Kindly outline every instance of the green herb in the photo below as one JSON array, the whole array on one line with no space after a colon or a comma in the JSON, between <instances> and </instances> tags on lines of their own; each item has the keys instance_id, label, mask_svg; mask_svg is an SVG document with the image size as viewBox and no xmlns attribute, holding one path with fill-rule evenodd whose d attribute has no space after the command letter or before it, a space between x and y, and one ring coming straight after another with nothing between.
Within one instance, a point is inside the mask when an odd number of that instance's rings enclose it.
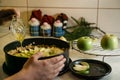
<instances>
[{"instance_id":1,"label":"green herb","mask_svg":"<svg viewBox=\"0 0 120 80\"><path fill-rule=\"evenodd\" d=\"M72 41L78 39L79 37L86 36L91 36L91 32L96 29L97 30L98 30L104 34L106 34L104 31L97 27L93 27L92 25L96 23L90 23L85 20L85 18L81 17L80 21L75 19L74 17L70 17L76 22L76 25L67 27L65 30L65 35L64 36L68 41ZM67 30L69 30L74 30L71 32Z\"/></svg>"}]
</instances>

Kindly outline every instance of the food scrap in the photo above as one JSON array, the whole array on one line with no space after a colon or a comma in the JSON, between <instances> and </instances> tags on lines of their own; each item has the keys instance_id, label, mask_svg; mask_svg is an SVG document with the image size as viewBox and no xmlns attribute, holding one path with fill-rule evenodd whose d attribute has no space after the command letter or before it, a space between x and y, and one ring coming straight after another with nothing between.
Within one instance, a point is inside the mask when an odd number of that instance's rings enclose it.
<instances>
[{"instance_id":1,"label":"food scrap","mask_svg":"<svg viewBox=\"0 0 120 80\"><path fill-rule=\"evenodd\" d=\"M77 73L82 74L89 74L90 70L89 72L90 67L88 63L86 62L80 62L80 64L75 64L75 66L73 68Z\"/></svg>"}]
</instances>

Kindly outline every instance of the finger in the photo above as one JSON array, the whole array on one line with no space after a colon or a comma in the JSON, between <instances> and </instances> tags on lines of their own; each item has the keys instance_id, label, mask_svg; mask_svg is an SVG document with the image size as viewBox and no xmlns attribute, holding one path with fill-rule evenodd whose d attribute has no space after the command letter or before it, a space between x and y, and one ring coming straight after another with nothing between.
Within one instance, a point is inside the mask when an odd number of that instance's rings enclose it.
<instances>
[{"instance_id":1,"label":"finger","mask_svg":"<svg viewBox=\"0 0 120 80\"><path fill-rule=\"evenodd\" d=\"M16 8L14 8L14 10L16 14L17 17L20 18L20 10Z\"/></svg>"},{"instance_id":2,"label":"finger","mask_svg":"<svg viewBox=\"0 0 120 80\"><path fill-rule=\"evenodd\" d=\"M62 60L53 65L54 69L57 69L65 63L66 59L64 57Z\"/></svg>"},{"instance_id":3,"label":"finger","mask_svg":"<svg viewBox=\"0 0 120 80\"><path fill-rule=\"evenodd\" d=\"M65 65L63 64L60 66L56 69L55 69L53 74L56 76L58 75Z\"/></svg>"},{"instance_id":4,"label":"finger","mask_svg":"<svg viewBox=\"0 0 120 80\"><path fill-rule=\"evenodd\" d=\"M31 58L35 60L38 60L41 56L42 58L42 54L43 53L39 52L33 55L32 56Z\"/></svg>"},{"instance_id":5,"label":"finger","mask_svg":"<svg viewBox=\"0 0 120 80\"><path fill-rule=\"evenodd\" d=\"M62 55L48 59L48 62L52 64L56 64L57 63L64 58L63 55Z\"/></svg>"}]
</instances>

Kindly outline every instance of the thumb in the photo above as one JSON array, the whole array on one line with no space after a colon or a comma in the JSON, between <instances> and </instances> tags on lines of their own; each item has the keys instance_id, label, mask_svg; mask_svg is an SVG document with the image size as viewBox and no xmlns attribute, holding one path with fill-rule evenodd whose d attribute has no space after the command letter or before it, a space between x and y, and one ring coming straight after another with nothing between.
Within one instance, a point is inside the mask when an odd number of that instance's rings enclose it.
<instances>
[{"instance_id":1,"label":"thumb","mask_svg":"<svg viewBox=\"0 0 120 80\"><path fill-rule=\"evenodd\" d=\"M38 52L33 55L31 56L36 60L37 60L42 57L43 53L39 52Z\"/></svg>"}]
</instances>

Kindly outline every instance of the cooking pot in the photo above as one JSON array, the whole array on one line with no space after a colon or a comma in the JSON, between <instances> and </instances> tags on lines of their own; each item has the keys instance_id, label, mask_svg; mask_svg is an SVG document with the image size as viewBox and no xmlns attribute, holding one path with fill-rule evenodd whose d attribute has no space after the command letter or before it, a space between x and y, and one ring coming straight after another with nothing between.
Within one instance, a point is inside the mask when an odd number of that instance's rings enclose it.
<instances>
[{"instance_id":1,"label":"cooking pot","mask_svg":"<svg viewBox=\"0 0 120 80\"><path fill-rule=\"evenodd\" d=\"M60 76L66 69L67 68L68 68L70 60L69 57L69 47L70 47L68 42L63 41L57 38L54 38L47 37L43 38L28 38L23 41L22 45L24 46L28 45L32 43L32 45L40 45L42 44L50 46L48 45L54 45L59 48L64 48L65 50L63 53L48 57L43 57L39 59L46 59L60 55L63 55L66 59L65 66L59 74ZM19 57L18 57L8 54L8 51L16 49L16 47L20 47L21 46L19 42L18 41L14 41L8 44L4 47L5 57L5 63L3 64L3 68L4 72L8 74L9 75L11 75L19 71L27 60L29 58Z\"/></svg>"}]
</instances>

